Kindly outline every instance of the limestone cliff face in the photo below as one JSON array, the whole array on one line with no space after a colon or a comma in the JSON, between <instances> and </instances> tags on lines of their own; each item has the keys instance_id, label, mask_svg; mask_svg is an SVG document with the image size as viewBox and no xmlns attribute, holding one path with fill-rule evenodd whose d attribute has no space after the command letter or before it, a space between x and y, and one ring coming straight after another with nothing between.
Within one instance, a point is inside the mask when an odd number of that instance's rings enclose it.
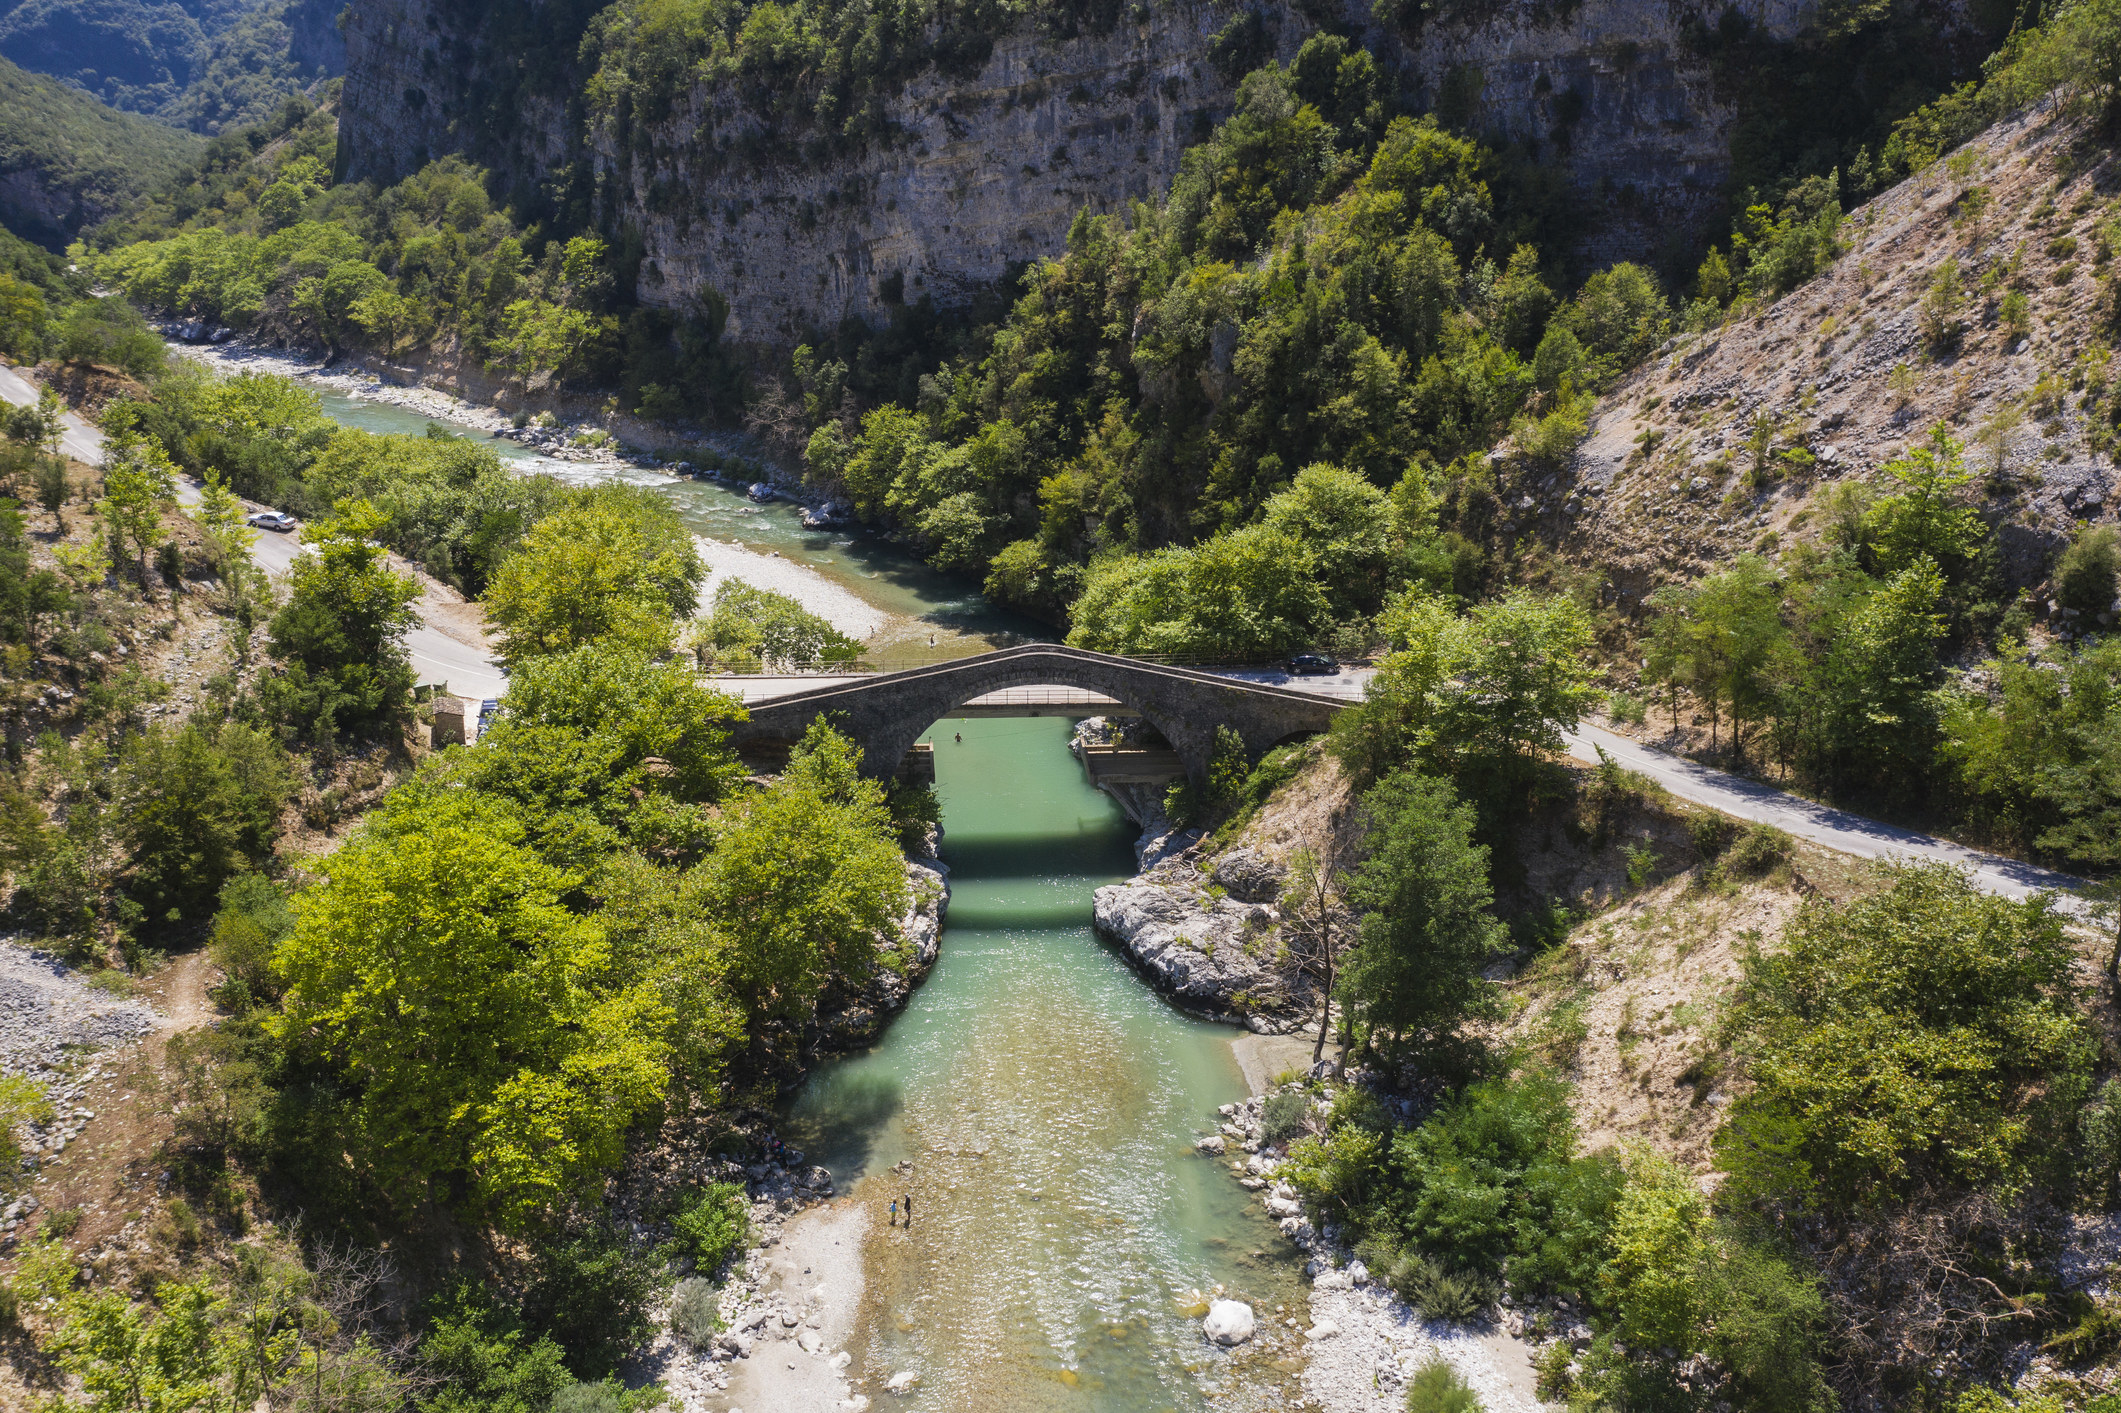
<instances>
[{"instance_id":1,"label":"limestone cliff face","mask_svg":"<svg viewBox=\"0 0 2121 1413\"><path fill-rule=\"evenodd\" d=\"M610 230L637 230L642 244L638 296L651 305L694 311L715 295L726 301L731 338L778 346L849 316L877 321L895 298L954 304L1016 263L1058 252L1079 210L1115 210L1165 190L1184 150L1229 110L1233 92L1208 59L1212 36L1237 12L1226 0L1155 0L1105 35L1052 42L1024 32L998 40L983 70L968 81L931 72L908 83L889 111L899 137L821 164L804 160L794 142L762 144L760 122L729 90L699 85L662 122L619 138L584 119L571 58L538 62L515 52L475 1L357 0L346 28L348 63L340 161L346 177L392 180L442 152L464 152L518 184L569 171ZM1470 20L1432 19L1411 43L1372 32L1367 39L1416 105L1445 108L1478 129L1528 143L1587 197L1579 254L1595 263L1654 256L1667 241L1694 236L1719 205L1735 114L1686 36L1692 26L1719 22L1726 0L1582 0L1559 19L1550 0L1506 0ZM1765 36L1797 34L1811 8L1799 0L1738 0L1735 8ZM1276 58L1288 59L1313 27L1300 11L1266 0L1261 10ZM1368 4L1350 4L1349 22L1368 21Z\"/></svg>"},{"instance_id":2,"label":"limestone cliff face","mask_svg":"<svg viewBox=\"0 0 2121 1413\"><path fill-rule=\"evenodd\" d=\"M1432 21L1404 54L1406 72L1427 104L1467 114L1472 128L1529 145L1542 159L1560 163L1590 208L1577 254L1591 265L1651 257L1673 236L1690 237L1717 211L1730 164L1730 138L1737 111L1717 95L1708 63L1685 42L1690 27L1716 25L1727 8L1734 9L1765 36L1784 40L1796 35L1814 7L1805 0L1744 0L1732 7L1714 0L1584 0L1563 19L1553 19L1551 0L1516 0L1473 24Z\"/></svg>"},{"instance_id":3,"label":"limestone cliff face","mask_svg":"<svg viewBox=\"0 0 2121 1413\"><path fill-rule=\"evenodd\" d=\"M1078 211L1113 211L1165 191L1184 150L1230 109L1232 93L1208 59L1209 43L1231 14L1226 6L1181 0L1102 36L1055 43L1025 33L1002 39L977 77L957 82L932 73L907 85L891 113L903 136L846 163L820 169L798 160L734 170L719 155L757 132L757 120L720 94L696 89L687 108L655 129L656 148L676 154L665 168L627 162L600 134L593 151L628 220L638 221L646 245L639 292L645 301L684 308L712 289L728 301L730 336L760 343L789 342L807 326L884 317L889 297L955 304L1017 262L1058 252ZM1272 17L1281 59L1290 58L1310 26L1284 11ZM650 192L658 183L685 196L652 213Z\"/></svg>"}]
</instances>

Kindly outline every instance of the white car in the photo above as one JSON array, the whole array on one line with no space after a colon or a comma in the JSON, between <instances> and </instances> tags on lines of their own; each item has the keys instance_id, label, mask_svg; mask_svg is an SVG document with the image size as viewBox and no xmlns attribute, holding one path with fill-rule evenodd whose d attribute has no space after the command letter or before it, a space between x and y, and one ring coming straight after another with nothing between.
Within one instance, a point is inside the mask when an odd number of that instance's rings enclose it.
<instances>
[{"instance_id":1,"label":"white car","mask_svg":"<svg viewBox=\"0 0 2121 1413\"><path fill-rule=\"evenodd\" d=\"M266 510L254 513L247 517L246 523L252 527L283 532L293 530L297 523L293 517L281 511Z\"/></svg>"}]
</instances>

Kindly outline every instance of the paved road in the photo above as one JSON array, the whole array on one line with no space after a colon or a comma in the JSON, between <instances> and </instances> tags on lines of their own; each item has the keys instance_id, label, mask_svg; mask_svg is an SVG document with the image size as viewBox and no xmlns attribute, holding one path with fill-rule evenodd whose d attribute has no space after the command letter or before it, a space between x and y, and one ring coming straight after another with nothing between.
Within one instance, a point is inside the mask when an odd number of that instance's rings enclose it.
<instances>
[{"instance_id":1,"label":"paved road","mask_svg":"<svg viewBox=\"0 0 2121 1413\"><path fill-rule=\"evenodd\" d=\"M96 429L72 412L63 413L62 451L66 456L90 465L100 465L102 457L102 437ZM20 405L35 405L40 389L16 368L0 365L0 395L10 402Z\"/></svg>"},{"instance_id":2,"label":"paved road","mask_svg":"<svg viewBox=\"0 0 2121 1413\"><path fill-rule=\"evenodd\" d=\"M1978 888L2017 900L2045 890L2068 890L2081 885L2072 877L1838 810L1659 751L1587 723L1567 738L1572 756L1593 764L1600 749L1627 768L1651 778L1681 799L1712 807L1737 818L1770 824L1802 839L1842 853L1868 858L1943 862L1966 868Z\"/></svg>"},{"instance_id":3,"label":"paved road","mask_svg":"<svg viewBox=\"0 0 2121 1413\"><path fill-rule=\"evenodd\" d=\"M483 650L461 642L424 621L407 634L406 646L422 683L444 682L457 695L492 699L506 690L506 675ZM298 532L260 531L252 553L255 561L272 576L285 576L300 549ZM72 413L66 413L62 449L69 458L91 465L101 465L103 449L101 432ZM16 369L0 365L0 396L13 403L31 406L37 401L38 387ZM180 476L177 487L179 503L196 506L202 496L198 485ZM250 509L267 508L251 504Z\"/></svg>"}]
</instances>

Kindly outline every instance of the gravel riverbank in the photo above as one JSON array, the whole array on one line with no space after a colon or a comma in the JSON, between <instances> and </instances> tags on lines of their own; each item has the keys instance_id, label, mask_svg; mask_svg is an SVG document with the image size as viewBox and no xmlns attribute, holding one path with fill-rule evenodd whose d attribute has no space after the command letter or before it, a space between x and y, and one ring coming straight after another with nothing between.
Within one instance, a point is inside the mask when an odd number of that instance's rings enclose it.
<instances>
[{"instance_id":1,"label":"gravel riverbank","mask_svg":"<svg viewBox=\"0 0 2121 1413\"><path fill-rule=\"evenodd\" d=\"M1544 1407L1537 1395L1533 1345L1492 1324L1462 1325L1427 1319L1372 1276L1342 1243L1337 1229L1318 1230L1307 1217L1297 1192L1278 1177L1285 1149L1264 1142L1263 1117L1266 1094L1256 1094L1246 1102L1227 1106L1219 1113L1217 1130L1200 1141L1200 1150L1228 1161L1234 1179L1254 1193L1290 1242L1303 1254L1312 1286L1302 1387L1325 1413L1394 1413L1402 1406L1406 1381L1437 1359L1450 1364L1479 1395L1488 1413L1536 1413Z\"/></svg>"}]
</instances>

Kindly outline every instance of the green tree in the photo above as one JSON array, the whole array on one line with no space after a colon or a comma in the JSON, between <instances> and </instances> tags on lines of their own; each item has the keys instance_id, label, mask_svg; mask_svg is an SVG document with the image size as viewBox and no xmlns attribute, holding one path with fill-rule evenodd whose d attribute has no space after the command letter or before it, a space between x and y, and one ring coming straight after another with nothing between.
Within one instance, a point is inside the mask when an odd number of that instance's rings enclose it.
<instances>
[{"instance_id":1,"label":"green tree","mask_svg":"<svg viewBox=\"0 0 2121 1413\"><path fill-rule=\"evenodd\" d=\"M618 849L631 846L662 860L690 860L704 853L712 834L710 804L728 796L743 773L728 746L729 726L744 719L740 704L701 685L695 673L679 661L658 662L623 644L598 642L525 662L511 678L508 707L474 751L464 753L454 777L517 807L531 841L547 861L585 870Z\"/></svg>"},{"instance_id":2,"label":"green tree","mask_svg":"<svg viewBox=\"0 0 2121 1413\"><path fill-rule=\"evenodd\" d=\"M731 980L755 1027L808 1021L828 979L857 985L874 970L877 937L895 927L906 903L905 872L881 786L857 775L859 753L825 724L815 722L775 783L731 806L714 852L705 863L713 924L730 942Z\"/></svg>"},{"instance_id":3,"label":"green tree","mask_svg":"<svg viewBox=\"0 0 2121 1413\"><path fill-rule=\"evenodd\" d=\"M1448 1058L1457 1047L1462 1023L1494 1013L1496 992L1480 973L1504 944L1506 932L1492 914L1486 848L1471 843L1475 815L1471 807L1457 802L1448 783L1405 770L1378 783L1362 798L1371 852L1348 886L1348 900L1362 915L1357 944L1346 958L1339 989L1344 1004L1372 1034L1431 1058Z\"/></svg>"},{"instance_id":4,"label":"green tree","mask_svg":"<svg viewBox=\"0 0 2121 1413\"><path fill-rule=\"evenodd\" d=\"M1803 750L1809 770L1835 788L1865 791L1889 798L1905 798L1920 789L1935 763L1939 705L1932 691L1938 671L1936 645L1946 631L1938 607L1944 591L1944 579L1933 562L1923 559L1833 611L1822 658L1799 686L1800 699L1788 711L1805 736Z\"/></svg>"},{"instance_id":5,"label":"green tree","mask_svg":"<svg viewBox=\"0 0 2121 1413\"><path fill-rule=\"evenodd\" d=\"M1282 529L1256 524L1215 537L1190 548L1169 548L1144 557L1119 556L1093 564L1071 613L1070 643L1109 652L1243 660L1275 655L1303 645L1328 615L1328 599L1314 577L1314 551Z\"/></svg>"},{"instance_id":6,"label":"green tree","mask_svg":"<svg viewBox=\"0 0 2121 1413\"><path fill-rule=\"evenodd\" d=\"M792 597L729 578L717 585L711 616L699 626L696 641L703 657L710 655L716 663L741 668L764 662L793 665L856 661L864 650L861 642L838 631L827 620L806 610Z\"/></svg>"},{"instance_id":7,"label":"green tree","mask_svg":"<svg viewBox=\"0 0 2121 1413\"><path fill-rule=\"evenodd\" d=\"M258 533L247 524L242 502L231 492L218 469L208 469L197 519L223 586L223 593L232 604L243 602L248 598L253 567L250 555Z\"/></svg>"},{"instance_id":8,"label":"green tree","mask_svg":"<svg viewBox=\"0 0 2121 1413\"><path fill-rule=\"evenodd\" d=\"M180 730L156 728L127 740L118 760L119 823L132 858L133 877L128 889L152 920L173 922L204 917L225 882L236 873L260 870L270 862L277 835L279 812L295 791L287 756L267 733L234 721L212 725L195 720Z\"/></svg>"},{"instance_id":9,"label":"green tree","mask_svg":"<svg viewBox=\"0 0 2121 1413\"><path fill-rule=\"evenodd\" d=\"M1487 820L1499 818L1532 779L1545 755L1563 748L1564 738L1597 698L1589 618L1573 600L1518 591L1460 617L1441 601L1417 590L1394 598L1378 621L1393 649L1382 662L1363 706L1341 713L1334 727L1335 750L1359 778L1377 778L1410 761L1454 780Z\"/></svg>"},{"instance_id":10,"label":"green tree","mask_svg":"<svg viewBox=\"0 0 2121 1413\"><path fill-rule=\"evenodd\" d=\"M1652 595L1650 605L1660 613L1652 628L1648 654L1650 678L1688 687L1709 708L1713 747L1715 724L1727 705L1733 722L1733 749L1742 750L1744 724L1762 720L1773 710L1792 642L1779 610L1783 593L1774 570L1758 555L1741 555L1728 569L1689 586L1669 586Z\"/></svg>"},{"instance_id":11,"label":"green tree","mask_svg":"<svg viewBox=\"0 0 2121 1413\"><path fill-rule=\"evenodd\" d=\"M1958 871L1937 865L1893 867L1888 889L1845 905L1815 900L1803 907L1786 932L1784 951L1751 960L1736 1021L1754 1043L1754 1090L1736 1102L1715 1146L1736 1198L1858 1206L1901 1197L1927 1184L1954 1187L2021 1182L2056 1153L2050 1136L2065 1130L2086 1091L2096 1047L2072 1001L2073 952L2060 915L2045 896L2019 903L1981 893Z\"/></svg>"},{"instance_id":12,"label":"green tree","mask_svg":"<svg viewBox=\"0 0 2121 1413\"><path fill-rule=\"evenodd\" d=\"M619 1161L627 1127L661 1098L668 1081L670 1013L647 987L614 974L603 930L559 904L580 880L541 862L522 845L523 828L494 802L441 789L396 795L352 842L320 863L326 881L302 898L296 929L275 951L275 968L287 987L282 1012L269 1022L274 1035L333 1064L357 1085L351 1141L379 1177L465 1184L470 1208L512 1227L581 1191Z\"/></svg>"},{"instance_id":13,"label":"green tree","mask_svg":"<svg viewBox=\"0 0 2121 1413\"><path fill-rule=\"evenodd\" d=\"M266 681L260 695L274 716L326 744L339 732L370 729L400 713L408 698L414 675L402 639L417 620L410 606L421 595L416 581L389 571L383 550L370 539L382 523L374 507L363 501L348 501L330 519L308 525L303 532L305 550L293 564L289 599L270 623L270 651L282 664L282 675Z\"/></svg>"},{"instance_id":14,"label":"green tree","mask_svg":"<svg viewBox=\"0 0 2121 1413\"><path fill-rule=\"evenodd\" d=\"M161 510L174 502L174 470L157 444L119 436L107 444L104 474L104 496L97 506L113 528L113 548L129 544L134 554L136 572L145 583L147 556L162 541Z\"/></svg>"},{"instance_id":15,"label":"green tree","mask_svg":"<svg viewBox=\"0 0 2121 1413\"><path fill-rule=\"evenodd\" d=\"M605 639L649 653L668 649L674 633L674 619L692 617L706 572L689 532L661 499L604 494L555 512L533 525L521 548L494 576L485 600L490 618L497 624L501 655L511 666L539 655L560 652Z\"/></svg>"},{"instance_id":16,"label":"green tree","mask_svg":"<svg viewBox=\"0 0 2121 1413\"><path fill-rule=\"evenodd\" d=\"M1932 430L1929 443L1888 462L1883 469L1901 488L1873 502L1866 527L1867 546L1880 572L1888 576L1900 573L1925 558L1947 571L1963 571L1985 537L1986 528L1963 494L1974 476L1963 464L1962 447L1941 421Z\"/></svg>"}]
</instances>

